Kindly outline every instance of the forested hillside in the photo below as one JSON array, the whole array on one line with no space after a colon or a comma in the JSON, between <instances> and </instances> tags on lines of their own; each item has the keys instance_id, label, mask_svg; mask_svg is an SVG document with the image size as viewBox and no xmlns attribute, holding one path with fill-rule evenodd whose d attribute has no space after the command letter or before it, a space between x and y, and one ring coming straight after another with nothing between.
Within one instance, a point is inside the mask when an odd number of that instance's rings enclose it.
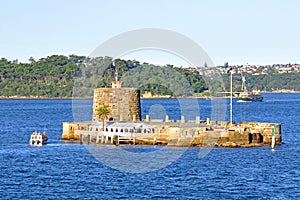
<instances>
[{"instance_id":1,"label":"forested hillside","mask_svg":"<svg viewBox=\"0 0 300 200\"><path fill-rule=\"evenodd\" d=\"M72 94L73 80L75 75L79 68L79 65L83 58L83 57L73 55L68 57L64 56L54 56L56 55L43 58L37 61L31 58L29 63L18 63L15 61L11 62L4 58L0 59L0 96L12 96L16 95L25 96L43 96L48 97L71 96Z\"/></svg>"},{"instance_id":2,"label":"forested hillside","mask_svg":"<svg viewBox=\"0 0 300 200\"><path fill-rule=\"evenodd\" d=\"M36 61L32 58L29 59L29 63L19 63L16 61L10 61L4 58L0 59L0 96L8 97L11 96L31 96L46 97L85 97L93 95L93 89L97 87L110 87L111 81L115 78L116 68L124 87L137 87L141 89L141 94L145 91L149 91L153 94L179 96L194 96L208 89L207 85L203 78L196 69L177 67L171 65L159 66L147 63L141 63L135 60L127 60L115 59L113 63L111 57L103 57L91 58L83 56L72 55L68 56L58 55L53 55ZM285 74L273 74L254 76L246 75L247 85L248 90L257 89L269 91L280 89L300 90L300 73L289 73ZM234 91L240 91L241 83L241 79L240 75L234 75ZM222 76L226 90L229 90L229 74Z\"/></svg>"},{"instance_id":3,"label":"forested hillside","mask_svg":"<svg viewBox=\"0 0 300 200\"><path fill-rule=\"evenodd\" d=\"M93 95L93 89L97 87L111 87L111 81L115 79L116 67L118 72L118 76L124 83L124 87L139 87L142 93L145 91L150 91L154 94L165 95L163 94L176 95L192 95L207 89L204 81L197 71L192 71L187 69L174 67L170 65L164 66L157 66L146 63L141 64L137 61L115 59L113 63L111 57L102 57L92 58L81 56L72 55L68 56L58 55L53 55L46 58L42 58L36 61L32 58L29 59L30 63L19 63L16 61L9 61L3 57L0 61L0 96L28 96L51 97L72 97L72 95L78 97L87 97Z\"/></svg>"}]
</instances>

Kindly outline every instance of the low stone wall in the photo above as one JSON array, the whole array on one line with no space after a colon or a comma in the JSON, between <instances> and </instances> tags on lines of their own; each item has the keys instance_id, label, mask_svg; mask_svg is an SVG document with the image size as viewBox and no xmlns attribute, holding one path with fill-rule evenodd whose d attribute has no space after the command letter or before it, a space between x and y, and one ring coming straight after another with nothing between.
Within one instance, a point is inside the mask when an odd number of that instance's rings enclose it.
<instances>
[{"instance_id":1,"label":"low stone wall","mask_svg":"<svg viewBox=\"0 0 300 200\"><path fill-rule=\"evenodd\" d=\"M194 146L203 147L208 146L231 147L254 146L271 145L273 126L276 139L276 146L282 143L281 133L281 125L279 124L252 122L244 122L230 125L228 122L217 122L211 121L208 124L204 123L200 124L198 123L177 123L147 122L147 124L152 126L154 133L133 133L132 136L135 140L135 144L161 145L184 146ZM89 126L94 122L63 122L63 130L62 139L67 140L79 140L81 135L91 135L92 139L96 138L98 133L96 132L89 131Z\"/></svg>"},{"instance_id":2,"label":"low stone wall","mask_svg":"<svg viewBox=\"0 0 300 200\"><path fill-rule=\"evenodd\" d=\"M62 139L65 140L79 140L79 135L74 133L77 131L87 131L89 130L89 126L93 124L95 122L63 122L63 128Z\"/></svg>"}]
</instances>

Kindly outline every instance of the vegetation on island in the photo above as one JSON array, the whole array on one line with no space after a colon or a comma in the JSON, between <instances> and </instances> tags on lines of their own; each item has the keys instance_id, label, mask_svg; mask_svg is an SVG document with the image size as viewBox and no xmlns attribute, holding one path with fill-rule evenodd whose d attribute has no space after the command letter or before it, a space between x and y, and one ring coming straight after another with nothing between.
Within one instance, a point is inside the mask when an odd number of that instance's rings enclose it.
<instances>
[{"instance_id":1,"label":"vegetation on island","mask_svg":"<svg viewBox=\"0 0 300 200\"><path fill-rule=\"evenodd\" d=\"M10 61L5 58L0 59L0 96L9 97L13 96L42 97L50 98L55 97L91 97L93 94L93 89L99 87L111 87L111 83L117 75L122 82L124 87L135 87L140 89L142 94L146 91L150 92L154 95L189 96L204 95L208 95L207 90L210 88L220 88L220 84L212 82L208 84L209 76L202 76L200 71L195 68L176 67L172 65L168 65L160 66L147 63L141 63L135 60L131 60L113 59L109 57L100 57L92 58L84 56L72 55L67 56L61 55L54 55L36 60L31 57L28 63L20 63L16 60ZM255 76L248 74L245 75L248 90L257 89L264 91L269 91L281 89L294 90L300 91L300 72L280 74L274 73ZM240 91L241 87L241 75L234 73L233 80L234 91ZM229 74L223 74L222 77L224 84L225 90L229 91Z\"/></svg>"},{"instance_id":2,"label":"vegetation on island","mask_svg":"<svg viewBox=\"0 0 300 200\"><path fill-rule=\"evenodd\" d=\"M102 122L102 127L101 131L104 131L104 122L106 118L107 120L108 115L109 117L110 112L109 108L106 106L100 106L99 108L98 106L97 112L98 113L96 113L99 118Z\"/></svg>"}]
</instances>

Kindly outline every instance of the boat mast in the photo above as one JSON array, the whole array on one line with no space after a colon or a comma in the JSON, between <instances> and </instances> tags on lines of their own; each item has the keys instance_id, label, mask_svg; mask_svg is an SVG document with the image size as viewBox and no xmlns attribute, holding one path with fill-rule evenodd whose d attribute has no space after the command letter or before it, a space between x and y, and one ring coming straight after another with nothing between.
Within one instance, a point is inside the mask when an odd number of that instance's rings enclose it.
<instances>
[{"instance_id":1,"label":"boat mast","mask_svg":"<svg viewBox=\"0 0 300 200\"><path fill-rule=\"evenodd\" d=\"M232 88L232 70L230 70L230 125L232 125L232 95L233 97Z\"/></svg>"},{"instance_id":2,"label":"boat mast","mask_svg":"<svg viewBox=\"0 0 300 200\"><path fill-rule=\"evenodd\" d=\"M242 91L245 92L247 91L246 84L245 85L246 80L244 76L242 76Z\"/></svg>"}]
</instances>

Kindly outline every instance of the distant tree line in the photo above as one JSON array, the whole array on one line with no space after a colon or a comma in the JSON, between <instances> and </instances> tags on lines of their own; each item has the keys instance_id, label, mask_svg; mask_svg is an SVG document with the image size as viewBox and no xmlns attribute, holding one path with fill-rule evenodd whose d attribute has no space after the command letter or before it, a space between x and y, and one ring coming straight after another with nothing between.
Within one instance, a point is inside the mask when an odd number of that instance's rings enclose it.
<instances>
[{"instance_id":1,"label":"distant tree line","mask_svg":"<svg viewBox=\"0 0 300 200\"><path fill-rule=\"evenodd\" d=\"M82 56L72 55L68 56L58 55L54 55L36 60L31 57L28 63L18 63L18 61L10 61L4 58L0 59L0 96L28 96L51 97L89 97L93 95L93 89L100 87L111 87L111 82L116 78L116 71L118 77L123 83L124 87L138 87L142 93L149 90L152 94L167 95L184 95L189 96L207 89L204 81L198 73L182 68L173 67L172 65L158 66L146 63L141 64L139 61L133 60L112 59L111 57L99 57L93 58Z\"/></svg>"},{"instance_id":2,"label":"distant tree line","mask_svg":"<svg viewBox=\"0 0 300 200\"><path fill-rule=\"evenodd\" d=\"M75 75L79 69L80 61L81 63L84 58L85 57L72 55L68 57L60 55L55 55L45 58L41 58L40 60L36 61L32 58L29 59L30 63L21 63L8 61L7 59L3 58L0 61L0 96L13 96L17 95L24 96L32 96L55 97L62 97L72 96L72 87L73 80Z\"/></svg>"},{"instance_id":3,"label":"distant tree line","mask_svg":"<svg viewBox=\"0 0 300 200\"><path fill-rule=\"evenodd\" d=\"M61 55L54 55L36 60L33 57L29 58L29 63L20 63L16 60L10 61L5 58L0 59L0 96L27 96L52 97L92 97L94 88L103 87L111 87L111 83L117 75L118 79L123 82L123 87L135 87L140 89L142 93L148 91L155 95L189 96L193 96L201 94L209 88L206 82L197 69L178 67L171 65L159 66L147 63L141 63L135 60L112 59L111 57L100 57L92 58L84 56L72 55L67 56ZM270 91L280 89L300 90L300 73L294 73L292 74L274 74L254 76L246 75L247 85L247 89L257 89ZM240 91L241 79L240 75L234 75L233 83L235 91ZM222 75L226 91L229 89L229 75Z\"/></svg>"},{"instance_id":4,"label":"distant tree line","mask_svg":"<svg viewBox=\"0 0 300 200\"><path fill-rule=\"evenodd\" d=\"M250 91L254 89L256 90L267 91L285 90L289 90L300 91L300 73L292 73L274 74L272 73L264 75L256 75L246 74L246 72L243 76L245 76L246 80L246 88ZM242 82L242 75L238 74L234 74L236 75L233 75L233 91L241 91ZM229 79L229 75L223 75L223 79L226 87L229 92L230 84Z\"/></svg>"}]
</instances>

